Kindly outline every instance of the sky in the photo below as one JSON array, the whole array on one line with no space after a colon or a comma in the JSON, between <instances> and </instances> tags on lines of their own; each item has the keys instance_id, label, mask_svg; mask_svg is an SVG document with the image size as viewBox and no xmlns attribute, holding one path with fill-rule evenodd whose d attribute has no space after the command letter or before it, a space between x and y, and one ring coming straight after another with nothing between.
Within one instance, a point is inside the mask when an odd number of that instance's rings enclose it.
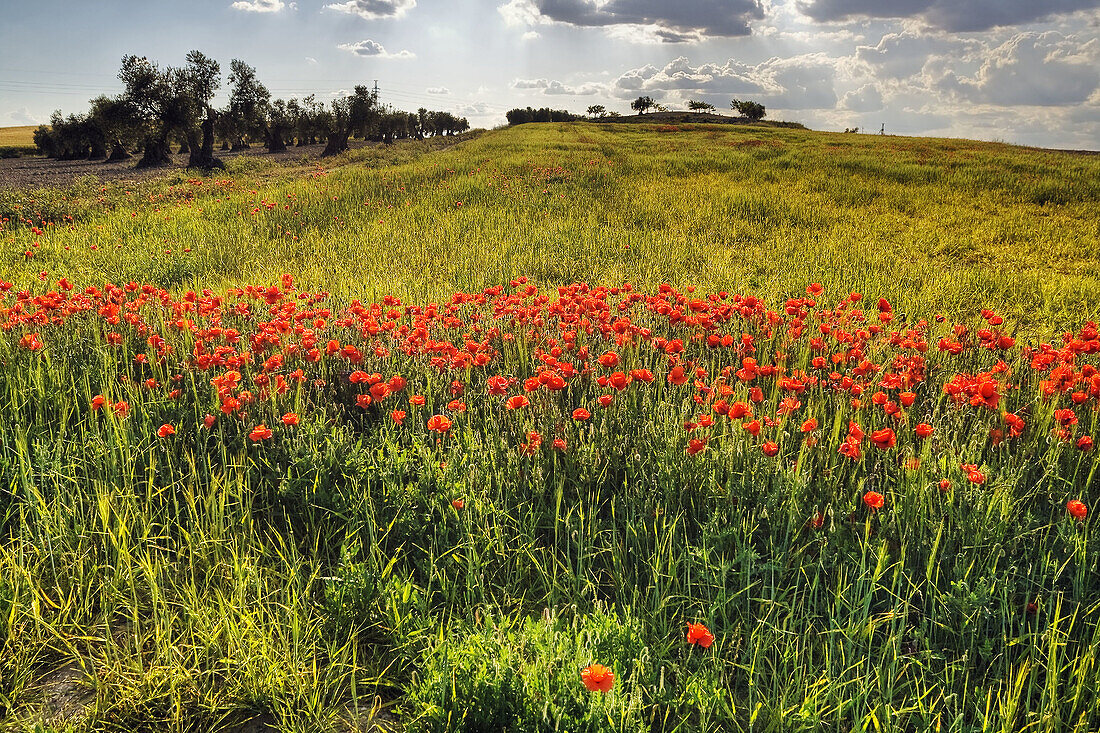
<instances>
[{"instance_id":1,"label":"sky","mask_svg":"<svg viewBox=\"0 0 1100 733\"><path fill-rule=\"evenodd\" d=\"M598 104L630 115L630 101L644 94L671 108L684 109L689 99L704 100L729 115L731 99L750 99L766 105L768 118L799 121L814 129L839 130L856 126L867 132L973 138L1047 147L1100 149L1100 0L296 0L114 0L0 0L8 9L0 26L0 126L41 123L55 110L83 112L90 97L122 90L116 76L122 56L133 53L169 65L181 65L188 51L195 48L219 60L225 73L234 57L253 65L274 97L316 96L328 100L362 83L379 85L381 101L399 109L436 108L466 116L475 128L502 125L507 108L531 105L579 112Z\"/></svg>"}]
</instances>

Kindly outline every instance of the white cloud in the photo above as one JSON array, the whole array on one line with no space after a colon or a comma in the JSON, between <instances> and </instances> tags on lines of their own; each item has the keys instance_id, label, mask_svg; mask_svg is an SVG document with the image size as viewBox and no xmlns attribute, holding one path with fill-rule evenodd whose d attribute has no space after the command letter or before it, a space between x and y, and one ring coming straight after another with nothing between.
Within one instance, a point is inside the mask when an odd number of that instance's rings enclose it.
<instances>
[{"instance_id":1,"label":"white cloud","mask_svg":"<svg viewBox=\"0 0 1100 733\"><path fill-rule=\"evenodd\" d=\"M357 42L340 44L336 48L351 52L359 56L364 57L382 59L408 59L415 58L415 54L407 50L403 50L395 53L388 52L380 43L369 39Z\"/></svg>"},{"instance_id":2,"label":"white cloud","mask_svg":"<svg viewBox=\"0 0 1100 733\"><path fill-rule=\"evenodd\" d=\"M304 58L306 62L311 65L317 65L318 63L317 59L308 56Z\"/></svg>"},{"instance_id":3,"label":"white cloud","mask_svg":"<svg viewBox=\"0 0 1100 733\"><path fill-rule=\"evenodd\" d=\"M325 8L344 13L356 15L367 20L401 18L410 10L416 7L416 0L350 0L346 2L326 5Z\"/></svg>"},{"instance_id":4,"label":"white cloud","mask_svg":"<svg viewBox=\"0 0 1100 733\"><path fill-rule=\"evenodd\" d=\"M282 0L238 0L237 2L233 2L231 6L233 9L247 12L262 13L275 13L280 11L286 6Z\"/></svg>"},{"instance_id":5,"label":"white cloud","mask_svg":"<svg viewBox=\"0 0 1100 733\"><path fill-rule=\"evenodd\" d=\"M764 19L764 3L760 0L620 0L509 0L497 8L507 25L559 24L578 27L594 27L607 29L614 37L632 41L674 43L695 42L708 37L747 36L750 32L749 22ZM629 31L632 27L645 29L641 33Z\"/></svg>"},{"instance_id":6,"label":"white cloud","mask_svg":"<svg viewBox=\"0 0 1100 733\"><path fill-rule=\"evenodd\" d=\"M541 37L541 35L538 31L530 30L522 34L521 39L527 41L535 40Z\"/></svg>"},{"instance_id":7,"label":"white cloud","mask_svg":"<svg viewBox=\"0 0 1100 733\"><path fill-rule=\"evenodd\" d=\"M426 93L436 95L448 95L451 93L449 89L445 87L439 86L441 87L430 87L426 89Z\"/></svg>"},{"instance_id":8,"label":"white cloud","mask_svg":"<svg viewBox=\"0 0 1100 733\"><path fill-rule=\"evenodd\" d=\"M608 92L606 85L592 82L585 83L578 86L570 86L556 80L540 79L515 79L510 86L514 89L525 90L535 90L547 95L561 95L584 96Z\"/></svg>"},{"instance_id":9,"label":"white cloud","mask_svg":"<svg viewBox=\"0 0 1100 733\"><path fill-rule=\"evenodd\" d=\"M12 122L16 123L16 125L28 125L37 124L38 120L31 114L28 108L24 106L18 109L8 113L7 117Z\"/></svg>"}]
</instances>

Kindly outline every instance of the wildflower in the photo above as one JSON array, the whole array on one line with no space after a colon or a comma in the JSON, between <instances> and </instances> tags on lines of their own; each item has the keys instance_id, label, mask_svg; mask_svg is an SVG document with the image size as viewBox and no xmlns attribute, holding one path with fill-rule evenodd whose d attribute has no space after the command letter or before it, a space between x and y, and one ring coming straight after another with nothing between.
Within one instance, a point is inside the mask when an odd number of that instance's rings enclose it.
<instances>
[{"instance_id":1,"label":"wildflower","mask_svg":"<svg viewBox=\"0 0 1100 733\"><path fill-rule=\"evenodd\" d=\"M602 407L606 408L611 404L613 399L613 395L607 394L609 395L601 395L598 399L598 404Z\"/></svg>"},{"instance_id":2,"label":"wildflower","mask_svg":"<svg viewBox=\"0 0 1100 733\"><path fill-rule=\"evenodd\" d=\"M507 400L506 405L507 409L512 410L517 410L529 405L530 403L526 396L522 395L514 395Z\"/></svg>"},{"instance_id":3,"label":"wildflower","mask_svg":"<svg viewBox=\"0 0 1100 733\"><path fill-rule=\"evenodd\" d=\"M170 424L163 424L159 429L157 433L160 438L166 438L175 434L175 428Z\"/></svg>"},{"instance_id":4,"label":"wildflower","mask_svg":"<svg viewBox=\"0 0 1100 733\"><path fill-rule=\"evenodd\" d=\"M606 368L613 368L619 364L619 356L613 351L607 351L599 357L597 360L600 365Z\"/></svg>"},{"instance_id":5,"label":"wildflower","mask_svg":"<svg viewBox=\"0 0 1100 733\"><path fill-rule=\"evenodd\" d=\"M391 413L391 419L398 425L402 425L406 415L405 411L395 409Z\"/></svg>"},{"instance_id":6,"label":"wildflower","mask_svg":"<svg viewBox=\"0 0 1100 733\"><path fill-rule=\"evenodd\" d=\"M127 417L130 407L128 403L124 401L120 401L114 404L113 410L115 414L120 417Z\"/></svg>"},{"instance_id":7,"label":"wildflower","mask_svg":"<svg viewBox=\"0 0 1100 733\"><path fill-rule=\"evenodd\" d=\"M866 505L873 511L880 509L884 506L884 498L882 494L873 491L869 491L864 495L863 500Z\"/></svg>"},{"instance_id":8,"label":"wildflower","mask_svg":"<svg viewBox=\"0 0 1100 733\"><path fill-rule=\"evenodd\" d=\"M579 421L583 421L588 420L591 416L590 412L583 408L576 408L572 413L572 419Z\"/></svg>"},{"instance_id":9,"label":"wildflower","mask_svg":"<svg viewBox=\"0 0 1100 733\"><path fill-rule=\"evenodd\" d=\"M299 423L299 416L295 413L285 413L281 419L284 425L291 426L297 426Z\"/></svg>"},{"instance_id":10,"label":"wildflower","mask_svg":"<svg viewBox=\"0 0 1100 733\"><path fill-rule=\"evenodd\" d=\"M93 410L97 411L105 405L107 401L103 395L96 395L91 402L91 406Z\"/></svg>"},{"instance_id":11,"label":"wildflower","mask_svg":"<svg viewBox=\"0 0 1100 733\"><path fill-rule=\"evenodd\" d=\"M686 451L689 455L695 455L706 449L707 439L705 438L700 439L696 438L689 441Z\"/></svg>"},{"instance_id":12,"label":"wildflower","mask_svg":"<svg viewBox=\"0 0 1100 733\"><path fill-rule=\"evenodd\" d=\"M1086 435L1079 438L1076 442L1077 449L1083 452L1089 452L1093 447L1093 440L1090 436Z\"/></svg>"},{"instance_id":13,"label":"wildflower","mask_svg":"<svg viewBox=\"0 0 1100 733\"><path fill-rule=\"evenodd\" d=\"M206 414L203 421L205 427L209 430L212 429L216 421L215 415L210 414Z\"/></svg>"},{"instance_id":14,"label":"wildflower","mask_svg":"<svg viewBox=\"0 0 1100 733\"><path fill-rule=\"evenodd\" d=\"M1079 521L1083 521L1087 514L1087 506L1082 501L1075 499L1068 501L1066 505L1067 510L1072 517Z\"/></svg>"},{"instance_id":15,"label":"wildflower","mask_svg":"<svg viewBox=\"0 0 1100 733\"><path fill-rule=\"evenodd\" d=\"M424 406L426 401L424 396L418 394L416 395L412 395L409 399L410 404L414 406Z\"/></svg>"},{"instance_id":16,"label":"wildflower","mask_svg":"<svg viewBox=\"0 0 1100 733\"><path fill-rule=\"evenodd\" d=\"M368 394L361 394L356 396L356 403L360 408L365 409L371 404L372 400L371 396Z\"/></svg>"},{"instance_id":17,"label":"wildflower","mask_svg":"<svg viewBox=\"0 0 1100 733\"><path fill-rule=\"evenodd\" d=\"M457 510L461 511L464 507L464 500L460 498L456 498L451 501L451 505Z\"/></svg>"},{"instance_id":18,"label":"wildflower","mask_svg":"<svg viewBox=\"0 0 1100 733\"><path fill-rule=\"evenodd\" d=\"M779 446L775 442L767 441L761 446L763 452L766 456L773 457L778 454L779 450Z\"/></svg>"},{"instance_id":19,"label":"wildflower","mask_svg":"<svg viewBox=\"0 0 1100 733\"><path fill-rule=\"evenodd\" d=\"M893 447L896 443L896 436L893 430L889 428L885 428L872 433L871 439L875 446L881 450L887 450Z\"/></svg>"},{"instance_id":20,"label":"wildflower","mask_svg":"<svg viewBox=\"0 0 1100 733\"><path fill-rule=\"evenodd\" d=\"M714 637L707 627L701 623L688 623L688 631L686 636L686 640L693 645L697 644L703 648L709 648L714 641Z\"/></svg>"},{"instance_id":21,"label":"wildflower","mask_svg":"<svg viewBox=\"0 0 1100 733\"><path fill-rule=\"evenodd\" d=\"M940 480L938 485L941 492L946 492L950 489L952 485L950 479L944 478Z\"/></svg>"},{"instance_id":22,"label":"wildflower","mask_svg":"<svg viewBox=\"0 0 1100 733\"><path fill-rule=\"evenodd\" d=\"M614 681L614 674L610 669L600 664L592 664L582 670L581 673L582 682L589 691L599 691L606 694L612 689Z\"/></svg>"},{"instance_id":23,"label":"wildflower","mask_svg":"<svg viewBox=\"0 0 1100 733\"><path fill-rule=\"evenodd\" d=\"M804 433L812 432L814 430L818 427L818 422L816 418L809 418L803 422L801 426L801 431Z\"/></svg>"},{"instance_id":24,"label":"wildflower","mask_svg":"<svg viewBox=\"0 0 1100 733\"><path fill-rule=\"evenodd\" d=\"M446 432L452 427L453 423L450 419L445 416L436 414L429 418L427 422L427 428L430 430L441 434Z\"/></svg>"},{"instance_id":25,"label":"wildflower","mask_svg":"<svg viewBox=\"0 0 1100 733\"><path fill-rule=\"evenodd\" d=\"M920 439L925 439L931 436L934 431L931 425L924 423L920 423L913 428L915 433Z\"/></svg>"},{"instance_id":26,"label":"wildflower","mask_svg":"<svg viewBox=\"0 0 1100 733\"><path fill-rule=\"evenodd\" d=\"M249 434L249 438L254 442L258 442L262 440L268 439L273 436L273 431L261 423L252 429Z\"/></svg>"}]
</instances>

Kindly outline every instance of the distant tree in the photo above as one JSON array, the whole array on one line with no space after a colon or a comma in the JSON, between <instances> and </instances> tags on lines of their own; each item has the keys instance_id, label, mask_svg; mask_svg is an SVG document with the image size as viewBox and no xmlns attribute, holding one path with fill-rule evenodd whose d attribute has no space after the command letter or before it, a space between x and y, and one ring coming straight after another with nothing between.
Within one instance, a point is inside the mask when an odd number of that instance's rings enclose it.
<instances>
[{"instance_id":1,"label":"distant tree","mask_svg":"<svg viewBox=\"0 0 1100 733\"><path fill-rule=\"evenodd\" d=\"M587 108L586 113L593 118L601 118L607 115L607 109L602 105L592 105Z\"/></svg>"},{"instance_id":2,"label":"distant tree","mask_svg":"<svg viewBox=\"0 0 1100 733\"><path fill-rule=\"evenodd\" d=\"M689 109L695 112L709 112L715 109L714 105L701 100L689 100L688 105Z\"/></svg>"},{"instance_id":3,"label":"distant tree","mask_svg":"<svg viewBox=\"0 0 1100 733\"><path fill-rule=\"evenodd\" d=\"M327 142L322 157L338 154L348 149L348 140L354 133L366 138L369 130L376 124L381 114L376 93L362 85L356 85L353 95L332 101L328 115L323 120L327 137Z\"/></svg>"},{"instance_id":4,"label":"distant tree","mask_svg":"<svg viewBox=\"0 0 1100 733\"><path fill-rule=\"evenodd\" d=\"M297 106L298 110L295 120L295 130L297 138L297 145L315 144L322 133L320 123L326 112L324 105L317 101L314 94L310 94L299 103L292 99L287 106L292 109Z\"/></svg>"},{"instance_id":5,"label":"distant tree","mask_svg":"<svg viewBox=\"0 0 1100 733\"><path fill-rule=\"evenodd\" d=\"M224 168L224 162L214 157L214 128L218 114L210 103L221 84L220 67L219 62L194 49L186 57L186 65L175 72L174 77L177 85L184 117L183 132L189 158L188 167L207 169Z\"/></svg>"},{"instance_id":6,"label":"distant tree","mask_svg":"<svg viewBox=\"0 0 1100 733\"><path fill-rule=\"evenodd\" d=\"M507 111L506 115L509 125L515 125L533 122L565 122L577 120L578 116L571 113L566 110L555 110L548 108L535 109L531 107L517 108Z\"/></svg>"},{"instance_id":7,"label":"distant tree","mask_svg":"<svg viewBox=\"0 0 1100 733\"><path fill-rule=\"evenodd\" d=\"M225 127L231 140L233 150L245 149L249 148L249 139L263 136L266 132L266 118L270 101L270 94L267 88L258 80L255 68L238 59L232 59L229 80L230 94L229 103L223 114L229 118Z\"/></svg>"},{"instance_id":8,"label":"distant tree","mask_svg":"<svg viewBox=\"0 0 1100 733\"><path fill-rule=\"evenodd\" d=\"M39 125L34 132L33 137L34 142L39 153L53 159L58 156L59 148L59 142L56 134L49 125Z\"/></svg>"},{"instance_id":9,"label":"distant tree","mask_svg":"<svg viewBox=\"0 0 1100 733\"><path fill-rule=\"evenodd\" d=\"M754 121L760 120L766 115L765 106L754 101L733 99L731 103L731 109L735 111L740 115Z\"/></svg>"},{"instance_id":10,"label":"distant tree","mask_svg":"<svg viewBox=\"0 0 1100 733\"><path fill-rule=\"evenodd\" d=\"M631 103L631 109L636 111L640 114L645 114L646 111L657 106L657 103L649 96L640 96Z\"/></svg>"},{"instance_id":11,"label":"distant tree","mask_svg":"<svg viewBox=\"0 0 1100 733\"><path fill-rule=\"evenodd\" d=\"M169 141L171 134L180 129L187 121L187 106L176 92L174 81L175 71L170 68L163 69L146 58L129 55L124 57L118 77L123 82L124 90L122 97L134 110L139 121L143 143L143 154L137 167L167 165L172 163Z\"/></svg>"},{"instance_id":12,"label":"distant tree","mask_svg":"<svg viewBox=\"0 0 1100 733\"><path fill-rule=\"evenodd\" d=\"M425 107L420 107L417 111L416 135L418 139L423 139L428 133L428 118L429 112Z\"/></svg>"},{"instance_id":13,"label":"distant tree","mask_svg":"<svg viewBox=\"0 0 1100 733\"><path fill-rule=\"evenodd\" d=\"M266 142L269 153L284 152L287 148L287 137L293 132L295 120L288 102L278 98L267 108L266 131Z\"/></svg>"}]
</instances>

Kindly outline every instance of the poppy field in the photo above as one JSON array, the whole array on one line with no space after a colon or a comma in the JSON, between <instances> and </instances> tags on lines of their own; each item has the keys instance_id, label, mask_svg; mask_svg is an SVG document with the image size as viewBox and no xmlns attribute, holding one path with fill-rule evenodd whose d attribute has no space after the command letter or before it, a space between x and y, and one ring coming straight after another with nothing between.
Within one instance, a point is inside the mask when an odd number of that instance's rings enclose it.
<instances>
[{"instance_id":1,"label":"poppy field","mask_svg":"<svg viewBox=\"0 0 1100 733\"><path fill-rule=\"evenodd\" d=\"M1100 725L1100 542L1095 521L1100 404L1098 160L979 143L842 136L792 130L622 129L573 124L490 131L440 153L405 145L353 152L332 167L243 165L222 176L0 194L0 729L18 730L801 731L1092 731Z\"/></svg>"}]
</instances>

